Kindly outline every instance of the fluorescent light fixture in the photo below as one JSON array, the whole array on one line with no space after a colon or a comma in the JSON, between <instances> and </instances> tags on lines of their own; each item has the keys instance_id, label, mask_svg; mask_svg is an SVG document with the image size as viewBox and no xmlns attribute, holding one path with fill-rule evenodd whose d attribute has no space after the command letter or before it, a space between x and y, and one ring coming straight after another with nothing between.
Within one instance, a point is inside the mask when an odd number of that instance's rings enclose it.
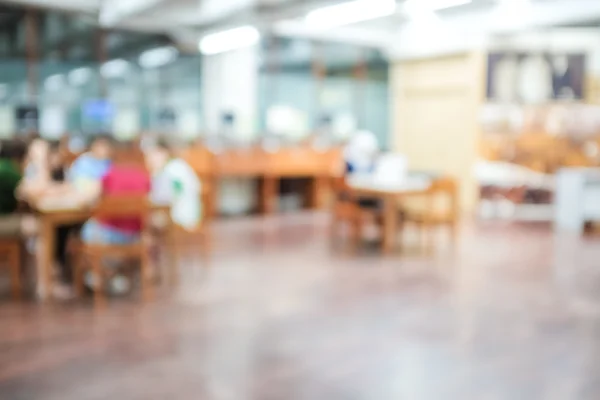
<instances>
[{"instance_id":1,"label":"fluorescent light fixture","mask_svg":"<svg viewBox=\"0 0 600 400\"><path fill-rule=\"evenodd\" d=\"M207 35L200 40L199 47L200 51L205 55L209 55L221 53L241 48L253 46L259 42L260 38L260 33L254 26L243 26L240 27Z\"/></svg>"},{"instance_id":2,"label":"fluorescent light fixture","mask_svg":"<svg viewBox=\"0 0 600 400\"><path fill-rule=\"evenodd\" d=\"M120 59L116 59L105 63L101 66L100 71L103 76L107 78L114 78L122 76L126 73L129 68L129 64L126 60Z\"/></svg>"},{"instance_id":3,"label":"fluorescent light fixture","mask_svg":"<svg viewBox=\"0 0 600 400\"><path fill-rule=\"evenodd\" d=\"M497 29L510 31L523 29L529 27L532 23L534 17L532 14L532 5L530 0L502 0L498 5L494 15Z\"/></svg>"},{"instance_id":4,"label":"fluorescent light fixture","mask_svg":"<svg viewBox=\"0 0 600 400\"><path fill-rule=\"evenodd\" d=\"M410 13L422 11L437 11L454 7L470 4L473 0L407 0L404 4L405 9Z\"/></svg>"},{"instance_id":5,"label":"fluorescent light fixture","mask_svg":"<svg viewBox=\"0 0 600 400\"><path fill-rule=\"evenodd\" d=\"M58 74L47 77L44 82L44 88L48 91L56 91L60 90L64 85L65 87L65 76L61 74Z\"/></svg>"},{"instance_id":6,"label":"fluorescent light fixture","mask_svg":"<svg viewBox=\"0 0 600 400\"><path fill-rule=\"evenodd\" d=\"M518 12L523 10L521 9L531 6L531 1L529 0L501 0L498 5L498 9L499 8L504 11L511 12Z\"/></svg>"},{"instance_id":7,"label":"fluorescent light fixture","mask_svg":"<svg viewBox=\"0 0 600 400\"><path fill-rule=\"evenodd\" d=\"M159 67L167 64L175 60L178 56L178 52L176 48L171 46L165 47L157 48L143 52L140 56L138 61L141 66L146 69Z\"/></svg>"},{"instance_id":8,"label":"fluorescent light fixture","mask_svg":"<svg viewBox=\"0 0 600 400\"><path fill-rule=\"evenodd\" d=\"M68 79L70 84L75 86L79 86L84 84L89 81L90 77L91 77L92 73L91 69L87 67L81 67L83 68L78 68L71 71L68 75Z\"/></svg>"},{"instance_id":9,"label":"fluorescent light fixture","mask_svg":"<svg viewBox=\"0 0 600 400\"><path fill-rule=\"evenodd\" d=\"M356 0L336 5L323 7L312 11L307 14L305 18L306 23L314 27L322 29L328 29L341 26L384 17L394 14L396 10L396 0Z\"/></svg>"},{"instance_id":10,"label":"fluorescent light fixture","mask_svg":"<svg viewBox=\"0 0 600 400\"><path fill-rule=\"evenodd\" d=\"M99 13L99 21L101 26L112 27L122 20L151 8L159 4L161 0L104 0Z\"/></svg>"}]
</instances>

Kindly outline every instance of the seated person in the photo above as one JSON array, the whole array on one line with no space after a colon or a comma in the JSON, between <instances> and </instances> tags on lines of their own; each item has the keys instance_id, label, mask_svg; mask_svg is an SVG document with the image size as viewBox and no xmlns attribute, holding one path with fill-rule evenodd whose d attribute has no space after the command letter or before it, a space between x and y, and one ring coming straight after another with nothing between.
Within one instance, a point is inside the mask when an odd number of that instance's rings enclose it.
<instances>
[{"instance_id":1,"label":"seated person","mask_svg":"<svg viewBox=\"0 0 600 400\"><path fill-rule=\"evenodd\" d=\"M73 190L70 184L64 182L66 177L64 160L59 142L50 142L49 145L48 164L47 162L51 184L46 194L50 196L59 196L66 195ZM72 278L72 268L67 252L69 237L72 232L76 231L79 227L78 225L66 225L57 228L55 254L55 259L60 269L62 281L71 289Z\"/></svg>"},{"instance_id":2,"label":"seated person","mask_svg":"<svg viewBox=\"0 0 600 400\"><path fill-rule=\"evenodd\" d=\"M19 196L30 202L45 201L49 200L56 202L63 201L65 195L69 193L70 187L63 184L64 176L62 162L57 156L59 152L58 146L51 144L42 138L38 136L32 139L28 147L24 167L24 176L19 187ZM54 253L54 259L59 275L60 281L57 286L52 289L57 297L67 298L71 296L70 292L72 277L72 270L67 255L67 244L69 235L73 228L72 226L59 226L56 232L56 241ZM36 246L35 237L30 237L31 252L42 249L33 250ZM31 231L32 236L36 230L34 226Z\"/></svg>"},{"instance_id":3,"label":"seated person","mask_svg":"<svg viewBox=\"0 0 600 400\"><path fill-rule=\"evenodd\" d=\"M150 193L151 183L148 173L141 166L126 164L116 164L111 167L93 190L96 198L108 196L146 195ZM138 219L134 218L123 218L115 220L99 220L91 219L84 224L82 231L82 240L86 243L108 244L109 245L130 244L139 241L140 237L142 222Z\"/></svg>"},{"instance_id":4,"label":"seated person","mask_svg":"<svg viewBox=\"0 0 600 400\"><path fill-rule=\"evenodd\" d=\"M346 175L357 174L369 174L373 172L376 158L379 150L377 140L374 134L368 131L360 131L352 137L344 149L344 159L346 167Z\"/></svg>"},{"instance_id":5,"label":"seated person","mask_svg":"<svg viewBox=\"0 0 600 400\"><path fill-rule=\"evenodd\" d=\"M88 192L107 174L112 164L111 157L113 150L113 140L110 136L100 135L93 138L91 142L89 151L81 155L74 161L67 174L67 179L79 190L83 192Z\"/></svg>"},{"instance_id":6,"label":"seated person","mask_svg":"<svg viewBox=\"0 0 600 400\"><path fill-rule=\"evenodd\" d=\"M25 179L34 180L46 181L48 170L49 143L39 136L32 139L29 143L25 160L24 171L24 175Z\"/></svg>"},{"instance_id":7,"label":"seated person","mask_svg":"<svg viewBox=\"0 0 600 400\"><path fill-rule=\"evenodd\" d=\"M171 219L178 225L188 230L196 229L201 221L202 212L201 195L201 183L195 171L183 159L174 157L166 143L159 141L154 145L147 148L145 153L147 166L152 175L152 201L158 204L171 204Z\"/></svg>"},{"instance_id":8,"label":"seated person","mask_svg":"<svg viewBox=\"0 0 600 400\"><path fill-rule=\"evenodd\" d=\"M379 150L377 140L374 134L368 131L360 131L352 137L344 149L345 173L346 177L354 175L366 175L374 173L375 161ZM359 206L366 208L379 208L381 205L379 201L375 199L360 199Z\"/></svg>"},{"instance_id":9,"label":"seated person","mask_svg":"<svg viewBox=\"0 0 600 400\"><path fill-rule=\"evenodd\" d=\"M22 177L20 167L24 159L25 153L25 148L16 141L7 141L0 144L0 237L17 237L21 235L23 231L23 220L21 216L17 211L18 207L18 197L19 187Z\"/></svg>"},{"instance_id":10,"label":"seated person","mask_svg":"<svg viewBox=\"0 0 600 400\"><path fill-rule=\"evenodd\" d=\"M96 198L113 196L142 195L146 196L150 193L151 183L150 177L143 167L136 165L119 163L112 166L93 190L96 194ZM135 217L124 218L105 220L90 219L83 226L81 233L81 238L84 243L106 245L124 245L136 243L141 240L142 221ZM109 283L110 291L115 294L125 293L130 287L129 280L124 276L115 274ZM86 278L87 285L91 287L96 286L96 281L92 273L87 273ZM115 267L109 258L107 267Z\"/></svg>"},{"instance_id":11,"label":"seated person","mask_svg":"<svg viewBox=\"0 0 600 400\"><path fill-rule=\"evenodd\" d=\"M64 194L69 188L62 184L64 181L64 172L61 159L58 147L37 136L29 144L25 161L24 170L24 178L21 184L20 190L20 194L25 200L34 201L39 198Z\"/></svg>"}]
</instances>

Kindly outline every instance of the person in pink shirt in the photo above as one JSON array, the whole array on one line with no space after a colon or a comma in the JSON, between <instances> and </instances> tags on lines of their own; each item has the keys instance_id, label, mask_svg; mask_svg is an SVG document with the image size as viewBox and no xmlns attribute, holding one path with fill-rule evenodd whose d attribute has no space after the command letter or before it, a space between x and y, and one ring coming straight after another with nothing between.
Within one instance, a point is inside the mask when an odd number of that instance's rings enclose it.
<instances>
[{"instance_id":1,"label":"person in pink shirt","mask_svg":"<svg viewBox=\"0 0 600 400\"><path fill-rule=\"evenodd\" d=\"M134 217L106 220L89 219L84 225L81 234L82 240L86 243L93 243L113 245L126 244L134 243L140 240L140 236L142 224L140 220ZM99 189L101 197L114 196L132 196L149 195L151 188L151 179L147 171L141 166L130 164L115 164L109 169L107 174L101 180Z\"/></svg>"}]
</instances>

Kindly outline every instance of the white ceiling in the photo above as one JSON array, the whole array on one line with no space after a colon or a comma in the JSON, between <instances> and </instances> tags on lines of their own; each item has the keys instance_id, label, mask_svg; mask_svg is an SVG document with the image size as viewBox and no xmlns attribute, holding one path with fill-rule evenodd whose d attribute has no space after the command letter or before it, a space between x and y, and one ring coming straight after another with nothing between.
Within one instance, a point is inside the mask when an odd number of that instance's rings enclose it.
<instances>
[{"instance_id":1,"label":"white ceiling","mask_svg":"<svg viewBox=\"0 0 600 400\"><path fill-rule=\"evenodd\" d=\"M437 20L418 21L407 14L402 6L403 0L398 0L398 13L389 17L325 31L316 31L305 24L302 18L308 11L324 5L341 2L341 0L10 0L10 2L98 15L100 20L112 26L150 32L168 33L183 46L196 47L199 38L208 32L242 24L252 24L282 36L301 37L347 42L381 48L402 56L409 56L413 53L422 55L445 48L452 49L466 45L470 45L486 35L514 30L555 25L574 24L600 19L600 0L473 0L471 4L450 9L437 13ZM500 2L513 5L517 11L508 14L500 9ZM530 1L527 7L522 6Z\"/></svg>"},{"instance_id":2,"label":"white ceiling","mask_svg":"<svg viewBox=\"0 0 600 400\"><path fill-rule=\"evenodd\" d=\"M81 12L96 12L99 8L103 0L5 0L4 3L13 4L19 4L44 8L64 10L64 11Z\"/></svg>"}]
</instances>

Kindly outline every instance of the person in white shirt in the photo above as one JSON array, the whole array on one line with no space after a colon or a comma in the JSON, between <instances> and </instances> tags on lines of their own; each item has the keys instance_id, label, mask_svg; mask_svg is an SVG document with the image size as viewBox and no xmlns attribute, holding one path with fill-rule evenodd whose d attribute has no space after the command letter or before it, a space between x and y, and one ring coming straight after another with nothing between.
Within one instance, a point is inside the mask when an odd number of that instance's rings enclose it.
<instances>
[{"instance_id":1,"label":"person in white shirt","mask_svg":"<svg viewBox=\"0 0 600 400\"><path fill-rule=\"evenodd\" d=\"M373 172L376 158L379 152L379 148L377 139L373 133L368 131L359 131L349 141L344 149L344 159L346 166L346 175L357 174L369 174Z\"/></svg>"},{"instance_id":2,"label":"person in white shirt","mask_svg":"<svg viewBox=\"0 0 600 400\"><path fill-rule=\"evenodd\" d=\"M376 159L379 153L379 148L377 139L373 133L368 131L359 131L352 137L344 149L345 175L348 177L354 175L368 175L373 174L375 167ZM381 207L381 203L376 199L360 199L359 206L366 208L377 208Z\"/></svg>"},{"instance_id":3,"label":"person in white shirt","mask_svg":"<svg viewBox=\"0 0 600 400\"><path fill-rule=\"evenodd\" d=\"M155 204L171 204L171 217L174 223L189 231L193 230L198 227L202 220L201 182L193 169L183 159L174 157L168 145L159 140L155 145L145 150L146 163L152 176L152 183L151 198Z\"/></svg>"}]
</instances>

